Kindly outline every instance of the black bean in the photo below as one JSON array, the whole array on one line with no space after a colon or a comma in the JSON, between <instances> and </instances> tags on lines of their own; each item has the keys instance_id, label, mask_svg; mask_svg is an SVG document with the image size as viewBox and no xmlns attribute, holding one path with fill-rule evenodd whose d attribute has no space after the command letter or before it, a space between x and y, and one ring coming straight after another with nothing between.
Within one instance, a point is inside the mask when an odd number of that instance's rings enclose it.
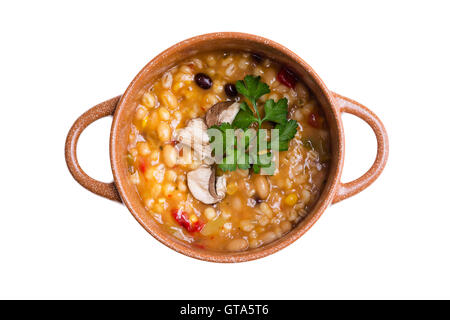
<instances>
[{"instance_id":1,"label":"black bean","mask_svg":"<svg viewBox=\"0 0 450 320\"><path fill-rule=\"evenodd\" d=\"M257 196L254 196L253 198L257 204L259 204L265 201L263 200Z\"/></svg>"},{"instance_id":2,"label":"black bean","mask_svg":"<svg viewBox=\"0 0 450 320\"><path fill-rule=\"evenodd\" d=\"M211 78L207 75L203 73L199 73L195 75L194 79L196 83L199 87L203 89L207 89L211 88L212 84L212 82Z\"/></svg>"},{"instance_id":3,"label":"black bean","mask_svg":"<svg viewBox=\"0 0 450 320\"><path fill-rule=\"evenodd\" d=\"M231 98L236 97L238 93L236 88L234 84L230 83L229 83L225 85L224 88L226 95Z\"/></svg>"},{"instance_id":4,"label":"black bean","mask_svg":"<svg viewBox=\"0 0 450 320\"><path fill-rule=\"evenodd\" d=\"M251 56L254 61L258 64L262 62L263 58L263 56L259 54L255 53L252 53Z\"/></svg>"}]
</instances>

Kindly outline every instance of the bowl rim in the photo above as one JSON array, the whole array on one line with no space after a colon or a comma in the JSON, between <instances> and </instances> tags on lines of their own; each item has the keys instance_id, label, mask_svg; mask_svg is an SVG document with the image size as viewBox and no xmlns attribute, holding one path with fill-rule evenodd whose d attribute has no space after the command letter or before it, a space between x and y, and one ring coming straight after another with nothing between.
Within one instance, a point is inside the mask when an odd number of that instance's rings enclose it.
<instances>
[{"instance_id":1,"label":"bowl rim","mask_svg":"<svg viewBox=\"0 0 450 320\"><path fill-rule=\"evenodd\" d=\"M123 202L130 212L143 228L155 238L168 247L187 256L197 259L212 262L229 263L250 261L268 256L288 246L298 239L312 227L331 203L337 190L342 172L344 156L344 133L339 108L332 93L317 74L305 61L292 51L280 44L267 38L251 34L238 32L216 32L195 36L177 43L157 55L144 66L130 83L117 105L113 118L110 136L110 160L115 184ZM333 151L333 157L336 157L335 167L329 169L335 173L332 177L329 172L328 180L313 210L308 213L308 222L300 227L300 225L273 242L255 249L238 252L224 252L210 251L175 241L172 236L159 231L146 224L138 215L135 205L127 196L125 177L119 169L119 156L117 146L118 135L120 134L121 122L120 120L126 106L124 102L132 96L131 92L137 82L143 75L151 70L152 66L166 57L172 55L180 50L195 46L199 43L218 39L225 40L244 40L270 47L287 56L301 66L315 82L331 109L332 117L336 125L337 141L336 147Z\"/></svg>"}]
</instances>

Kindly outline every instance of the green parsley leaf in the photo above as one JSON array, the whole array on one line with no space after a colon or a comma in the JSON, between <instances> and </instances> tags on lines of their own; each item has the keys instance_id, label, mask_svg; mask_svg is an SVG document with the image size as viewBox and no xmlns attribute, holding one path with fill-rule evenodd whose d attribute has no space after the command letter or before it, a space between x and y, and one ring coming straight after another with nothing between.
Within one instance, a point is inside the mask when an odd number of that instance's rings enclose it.
<instances>
[{"instance_id":1,"label":"green parsley leaf","mask_svg":"<svg viewBox=\"0 0 450 320\"><path fill-rule=\"evenodd\" d=\"M221 170L226 171L232 171L236 170L236 150L234 149L230 149L227 154L218 164L218 166Z\"/></svg>"},{"instance_id":2,"label":"green parsley leaf","mask_svg":"<svg viewBox=\"0 0 450 320\"><path fill-rule=\"evenodd\" d=\"M290 140L296 135L298 124L295 120L288 120L288 101L284 98L276 102L272 99L266 101L264 105L265 117L261 118L259 112L257 101L260 97L270 92L268 85L262 82L260 76L247 75L244 79L236 82L236 90L249 100L251 106L245 102L240 103L240 110L231 125L227 123L211 127L218 129L222 132L223 146L223 158L218 165L223 171L232 171L238 168L243 169L248 169L252 167L254 172L270 175L274 174L276 168L272 151L276 150L283 151L288 150ZM273 143L276 141L267 141L267 131L261 130L261 124L265 121L270 121L276 123L275 128L279 130L278 135L274 134L271 138L278 139L277 143ZM258 125L255 136L253 129L249 128L255 121ZM227 129L236 129L232 135L226 135ZM267 150L267 153L259 155L260 152Z\"/></svg>"},{"instance_id":3,"label":"green parsley leaf","mask_svg":"<svg viewBox=\"0 0 450 320\"><path fill-rule=\"evenodd\" d=\"M238 92L248 98L252 104L256 113L259 125L261 124L261 119L257 105L257 101L261 96L270 92L269 86L266 84L260 81L260 76L256 77L251 75L247 75L244 80L240 80L236 82L236 88Z\"/></svg>"},{"instance_id":4,"label":"green parsley leaf","mask_svg":"<svg viewBox=\"0 0 450 320\"><path fill-rule=\"evenodd\" d=\"M262 121L271 121L276 123L281 124L285 123L287 120L288 106L287 102L288 102L286 98L283 98L276 102L272 99L266 101L264 107L265 112L265 116Z\"/></svg>"},{"instance_id":5,"label":"green parsley leaf","mask_svg":"<svg viewBox=\"0 0 450 320\"><path fill-rule=\"evenodd\" d=\"M233 129L233 126L229 123L221 123L220 126L216 125L211 126L208 130L212 129L216 129L221 131L221 132L225 133L227 129ZM212 138L211 134L210 137L211 138Z\"/></svg>"},{"instance_id":6,"label":"green parsley leaf","mask_svg":"<svg viewBox=\"0 0 450 320\"><path fill-rule=\"evenodd\" d=\"M272 150L283 151L287 151L289 147L289 141L279 141L278 146L278 148L276 148L276 146L271 143L270 147Z\"/></svg>"},{"instance_id":7,"label":"green parsley leaf","mask_svg":"<svg viewBox=\"0 0 450 320\"><path fill-rule=\"evenodd\" d=\"M290 140L296 135L298 124L295 120L289 120L282 124L275 125L277 126L274 128L279 130L278 141L278 149L275 145L272 140L270 143L270 148L274 150L283 151L287 151L288 149Z\"/></svg>"},{"instance_id":8,"label":"green parsley leaf","mask_svg":"<svg viewBox=\"0 0 450 320\"><path fill-rule=\"evenodd\" d=\"M239 168L240 169L245 170L250 168L251 167L250 163L250 159L249 155L250 154L237 152L237 165Z\"/></svg>"},{"instance_id":9,"label":"green parsley leaf","mask_svg":"<svg viewBox=\"0 0 450 320\"><path fill-rule=\"evenodd\" d=\"M216 146L214 143L215 135L211 134L214 132L212 129L221 131L222 145L222 155L224 156L232 151L236 145L236 138L234 134L234 129L232 125L228 123L223 123L219 126L215 125L210 127L207 131L208 134L210 138L210 142L213 147L213 150L212 150L215 155L219 155L218 150L215 150ZM227 130L232 130L233 134L232 135L228 135L226 134Z\"/></svg>"},{"instance_id":10,"label":"green parsley leaf","mask_svg":"<svg viewBox=\"0 0 450 320\"><path fill-rule=\"evenodd\" d=\"M240 80L236 82L236 88L238 92L248 98L252 102L254 106L256 106L256 102L261 96L270 92L269 86L266 84L260 81L260 76L256 77L251 75L247 75L244 79L244 81Z\"/></svg>"},{"instance_id":11,"label":"green parsley leaf","mask_svg":"<svg viewBox=\"0 0 450 320\"><path fill-rule=\"evenodd\" d=\"M279 136L280 141L288 141L292 139L296 135L297 131L298 124L297 121L291 119L285 123L276 125L275 129L280 129Z\"/></svg>"},{"instance_id":12,"label":"green parsley leaf","mask_svg":"<svg viewBox=\"0 0 450 320\"><path fill-rule=\"evenodd\" d=\"M225 144L226 140L226 136L225 134L227 129L229 129L234 130L230 123L222 123L220 126L216 125L212 126L206 130L210 138L210 143L213 143L216 136L212 133L216 133L215 130L218 130L222 133L223 143L224 150L226 146Z\"/></svg>"},{"instance_id":13,"label":"green parsley leaf","mask_svg":"<svg viewBox=\"0 0 450 320\"><path fill-rule=\"evenodd\" d=\"M252 123L257 122L258 122L258 120L254 115L249 106L244 102L245 103L241 103L240 108L241 109L237 115L236 116L233 122L233 126L236 128L247 129Z\"/></svg>"},{"instance_id":14,"label":"green parsley leaf","mask_svg":"<svg viewBox=\"0 0 450 320\"><path fill-rule=\"evenodd\" d=\"M249 154L240 152L238 150L234 149L227 154L227 155L222 161L222 162L218 164L219 168L223 170L224 171L232 171L236 170L237 167L244 170L250 168Z\"/></svg>"},{"instance_id":15,"label":"green parsley leaf","mask_svg":"<svg viewBox=\"0 0 450 320\"><path fill-rule=\"evenodd\" d=\"M276 165L274 161L272 161L269 166L261 167L261 173L265 175L274 175L276 169Z\"/></svg>"},{"instance_id":16,"label":"green parsley leaf","mask_svg":"<svg viewBox=\"0 0 450 320\"><path fill-rule=\"evenodd\" d=\"M273 159L273 153L269 153L265 155L263 156L265 157L259 156L255 159L254 160L253 167L253 171L258 174L263 173L267 175L273 175L275 171L275 163Z\"/></svg>"},{"instance_id":17,"label":"green parsley leaf","mask_svg":"<svg viewBox=\"0 0 450 320\"><path fill-rule=\"evenodd\" d=\"M250 113L253 113L252 109L250 108L246 102L242 102L240 105L240 110Z\"/></svg>"},{"instance_id":18,"label":"green parsley leaf","mask_svg":"<svg viewBox=\"0 0 450 320\"><path fill-rule=\"evenodd\" d=\"M236 163L229 163L231 164L226 163L226 158L228 157L225 157L223 162L218 164L218 167L223 171L235 171L236 169Z\"/></svg>"}]
</instances>

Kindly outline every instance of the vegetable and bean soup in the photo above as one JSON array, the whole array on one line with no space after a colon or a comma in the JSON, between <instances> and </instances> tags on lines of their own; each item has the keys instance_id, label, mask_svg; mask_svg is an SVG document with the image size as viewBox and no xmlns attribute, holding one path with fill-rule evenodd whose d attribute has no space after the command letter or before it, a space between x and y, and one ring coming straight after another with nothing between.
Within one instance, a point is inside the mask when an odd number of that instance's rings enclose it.
<instances>
[{"instance_id":1,"label":"vegetable and bean soup","mask_svg":"<svg viewBox=\"0 0 450 320\"><path fill-rule=\"evenodd\" d=\"M137 107L129 135L128 158L130 181L135 185L148 213L172 235L197 247L217 251L243 251L270 243L288 232L308 214L318 198L327 176L330 157L329 131L317 99L294 72L276 62L257 54L238 51L200 53L176 65L147 87Z\"/></svg>"}]
</instances>

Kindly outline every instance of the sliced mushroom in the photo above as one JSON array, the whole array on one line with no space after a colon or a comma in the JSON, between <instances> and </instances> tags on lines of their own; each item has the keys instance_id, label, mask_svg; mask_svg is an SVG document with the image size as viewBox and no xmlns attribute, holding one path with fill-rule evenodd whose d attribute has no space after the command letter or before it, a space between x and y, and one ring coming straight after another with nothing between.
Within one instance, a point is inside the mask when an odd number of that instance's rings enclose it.
<instances>
[{"instance_id":1,"label":"sliced mushroom","mask_svg":"<svg viewBox=\"0 0 450 320\"><path fill-rule=\"evenodd\" d=\"M221 200L225 198L226 192L226 177L224 176L220 176L216 178L216 193L218 197Z\"/></svg>"},{"instance_id":2,"label":"sliced mushroom","mask_svg":"<svg viewBox=\"0 0 450 320\"><path fill-rule=\"evenodd\" d=\"M203 119L199 118L196 118L189 121L186 127L178 130L174 134L174 139L189 147L193 149L196 157L208 164L214 163L214 158L210 156L212 151L209 142L209 137L207 131L207 127Z\"/></svg>"},{"instance_id":3,"label":"sliced mushroom","mask_svg":"<svg viewBox=\"0 0 450 320\"><path fill-rule=\"evenodd\" d=\"M226 180L225 176L222 176L216 177L216 172L215 168L212 168L212 173L210 177L209 184L209 191L213 197L217 198L221 200L225 197L226 187Z\"/></svg>"},{"instance_id":4,"label":"sliced mushroom","mask_svg":"<svg viewBox=\"0 0 450 320\"><path fill-rule=\"evenodd\" d=\"M225 197L225 192L226 182L225 177L218 177L216 180L215 169L209 166L203 165L195 170L191 171L187 173L187 183L190 191L193 197L202 202L206 204L213 204L218 202Z\"/></svg>"},{"instance_id":5,"label":"sliced mushroom","mask_svg":"<svg viewBox=\"0 0 450 320\"><path fill-rule=\"evenodd\" d=\"M208 128L214 125L219 125L222 123L229 123L231 124L234 120L239 111L240 107L238 102L230 101L222 102L217 103L210 108L207 112L205 117L206 123Z\"/></svg>"}]
</instances>

